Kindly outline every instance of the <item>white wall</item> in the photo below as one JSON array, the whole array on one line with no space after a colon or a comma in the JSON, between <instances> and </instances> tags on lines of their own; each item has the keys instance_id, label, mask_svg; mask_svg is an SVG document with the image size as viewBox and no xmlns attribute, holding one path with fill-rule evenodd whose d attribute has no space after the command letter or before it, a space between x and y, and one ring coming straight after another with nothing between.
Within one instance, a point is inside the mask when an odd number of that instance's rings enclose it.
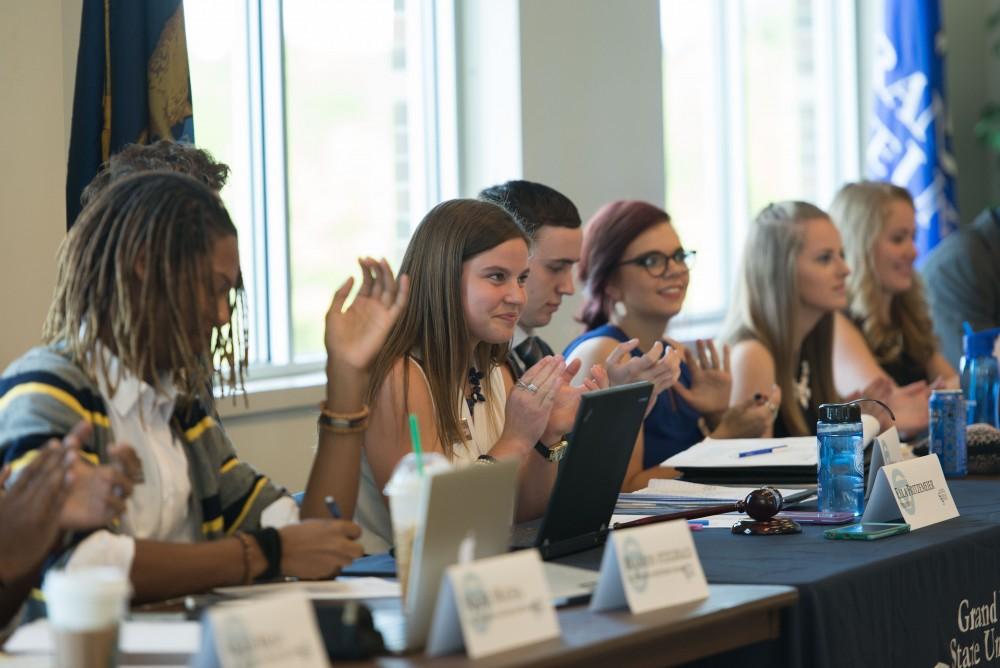
<instances>
[{"instance_id":1,"label":"white wall","mask_svg":"<svg viewBox=\"0 0 1000 668\"><path fill-rule=\"evenodd\" d=\"M552 186L573 200L585 222L603 203L628 197L662 203L665 199L660 35L657 0L610 2L603 0L470 0L460 5L461 52L460 113L463 139L461 193L472 197L482 188L508 179L523 178ZM566 301L542 335L559 351L582 330L573 319L581 303L580 294ZM520 90L509 90L519 82Z\"/></svg>"},{"instance_id":2,"label":"white wall","mask_svg":"<svg viewBox=\"0 0 1000 668\"><path fill-rule=\"evenodd\" d=\"M3 161L0 174L0 283L3 287L0 301L3 323L0 338L0 367L4 367L29 347L37 344L54 285L56 249L65 232L65 202L64 191L68 129L68 109L71 102L71 84L67 87L67 59L70 51L75 62L75 44L63 32L65 4L59 0L18 0L0 5L0 90L4 91L0 112L0 155Z\"/></svg>"}]
</instances>

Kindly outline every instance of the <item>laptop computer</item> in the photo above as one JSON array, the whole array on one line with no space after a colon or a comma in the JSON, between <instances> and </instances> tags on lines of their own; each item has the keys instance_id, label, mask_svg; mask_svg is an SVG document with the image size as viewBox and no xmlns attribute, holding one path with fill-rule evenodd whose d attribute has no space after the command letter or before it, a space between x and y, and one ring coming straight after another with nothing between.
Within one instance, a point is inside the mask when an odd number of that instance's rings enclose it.
<instances>
[{"instance_id":1,"label":"laptop computer","mask_svg":"<svg viewBox=\"0 0 1000 668\"><path fill-rule=\"evenodd\" d=\"M506 553L517 488L517 462L507 461L491 465L474 465L436 474L429 478L421 499L420 514L427 519L424 530L414 543L405 603L405 648L412 649L422 647L426 642L444 570L460 561L460 556L465 559L479 559Z\"/></svg>"},{"instance_id":2,"label":"laptop computer","mask_svg":"<svg viewBox=\"0 0 1000 668\"><path fill-rule=\"evenodd\" d=\"M651 383L644 381L583 394L569 442L545 513L540 522L516 527L512 542L514 549L536 547L544 559L548 560L601 545L605 541L609 523L616 504L653 387Z\"/></svg>"}]
</instances>

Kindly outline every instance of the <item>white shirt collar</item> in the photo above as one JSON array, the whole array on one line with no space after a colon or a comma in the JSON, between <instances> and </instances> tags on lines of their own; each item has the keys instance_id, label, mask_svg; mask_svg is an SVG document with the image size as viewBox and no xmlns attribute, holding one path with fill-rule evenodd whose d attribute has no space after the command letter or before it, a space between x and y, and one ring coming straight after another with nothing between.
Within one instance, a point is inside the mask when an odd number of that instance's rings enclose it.
<instances>
[{"instance_id":1,"label":"white shirt collar","mask_svg":"<svg viewBox=\"0 0 1000 668\"><path fill-rule=\"evenodd\" d=\"M159 394L155 388L126 369L122 369L118 358L102 345L98 343L98 353L101 361L97 366L97 377L101 392L111 404L116 413L123 416L129 415L140 403L144 415L157 411L165 422L169 420L173 412L178 390L171 380L169 374L161 374L160 381L163 392ZM99 368L102 363L107 372L107 377L113 382L117 381L117 386L113 397Z\"/></svg>"}]
</instances>

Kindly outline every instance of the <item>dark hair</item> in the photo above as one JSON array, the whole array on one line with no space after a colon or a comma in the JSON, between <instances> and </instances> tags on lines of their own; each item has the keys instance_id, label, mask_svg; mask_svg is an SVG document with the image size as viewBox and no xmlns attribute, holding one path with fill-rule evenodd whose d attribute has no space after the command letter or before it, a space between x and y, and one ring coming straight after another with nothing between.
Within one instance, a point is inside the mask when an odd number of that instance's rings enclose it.
<instances>
[{"instance_id":1,"label":"dark hair","mask_svg":"<svg viewBox=\"0 0 1000 668\"><path fill-rule=\"evenodd\" d=\"M190 338L190 332L208 332L214 330L197 305L204 303L204 289L211 289L210 255L216 240L238 233L218 195L196 179L176 172L146 172L115 181L84 209L60 246L55 293L43 331L45 342L63 345L69 356L94 376L100 372L113 393L120 378L109 378L107 369L96 363L100 343L120 359L120 367L162 389L158 375L166 370L179 390L212 406L213 359L227 362L230 371L224 380L231 390L241 386L247 361L246 332L241 284L236 286L235 300L228 324L216 328L207 349L200 349ZM136 266L140 263L146 268L141 279L137 276ZM155 359L155 351L163 351L167 360Z\"/></svg>"},{"instance_id":2,"label":"dark hair","mask_svg":"<svg viewBox=\"0 0 1000 668\"><path fill-rule=\"evenodd\" d=\"M197 179L216 192L220 191L225 185L230 172L228 165L215 161L210 153L191 144L162 139L152 144L128 144L121 151L111 156L102 166L100 171L81 193L81 203L84 207L110 185L120 179L140 172L155 171L171 171L189 175Z\"/></svg>"},{"instance_id":3,"label":"dark hair","mask_svg":"<svg viewBox=\"0 0 1000 668\"><path fill-rule=\"evenodd\" d=\"M612 305L606 293L606 289L616 270L628 245L642 233L659 223L670 223L670 216L663 210L647 202L632 200L619 200L603 206L585 225L581 259L578 269L579 279L585 284L586 298L579 320L586 325L588 332L608 322Z\"/></svg>"},{"instance_id":4,"label":"dark hair","mask_svg":"<svg viewBox=\"0 0 1000 668\"><path fill-rule=\"evenodd\" d=\"M462 299L462 275L464 262L509 240L519 239L528 244L528 238L506 210L491 203L470 199L457 199L438 204L424 218L413 233L400 266L400 274L409 275L410 295L406 306L391 330L384 345L373 363L366 401L371 405L397 360L408 355L415 355L421 362L437 412L437 430L443 444L464 441L459 406L455 401L468 373L470 358L484 374L507 359L508 344L479 343L475 349L471 348ZM498 413L487 383L483 387L490 410ZM404 365L404 398L406 393L408 367Z\"/></svg>"},{"instance_id":5,"label":"dark hair","mask_svg":"<svg viewBox=\"0 0 1000 668\"><path fill-rule=\"evenodd\" d=\"M513 180L502 184L489 187L479 193L479 199L493 203L506 209L532 239L536 239L538 230L543 226L552 226L576 229L581 226L581 220L578 210L571 200L551 187L538 183L522 180Z\"/></svg>"}]
</instances>

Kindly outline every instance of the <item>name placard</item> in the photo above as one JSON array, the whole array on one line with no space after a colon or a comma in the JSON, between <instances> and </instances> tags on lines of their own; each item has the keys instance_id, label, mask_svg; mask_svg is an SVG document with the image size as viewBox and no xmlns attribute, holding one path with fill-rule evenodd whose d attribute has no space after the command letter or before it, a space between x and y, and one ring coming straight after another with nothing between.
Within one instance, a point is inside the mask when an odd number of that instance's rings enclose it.
<instances>
[{"instance_id":1,"label":"name placard","mask_svg":"<svg viewBox=\"0 0 1000 668\"><path fill-rule=\"evenodd\" d=\"M632 613L636 614L705 599L710 593L686 520L679 520L612 532L603 555L598 583L592 596L590 608L593 612L621 608L627 604Z\"/></svg>"},{"instance_id":2,"label":"name placard","mask_svg":"<svg viewBox=\"0 0 1000 668\"><path fill-rule=\"evenodd\" d=\"M885 465L898 463L903 459L898 430L893 426L875 438L872 443L872 452L865 491L865 500L869 499L879 470Z\"/></svg>"},{"instance_id":3,"label":"name placard","mask_svg":"<svg viewBox=\"0 0 1000 668\"><path fill-rule=\"evenodd\" d=\"M959 515L936 454L931 454L919 458L884 466L878 472L862 520L866 522L879 522L892 521L901 518L915 530L955 517Z\"/></svg>"},{"instance_id":4,"label":"name placard","mask_svg":"<svg viewBox=\"0 0 1000 668\"><path fill-rule=\"evenodd\" d=\"M438 656L458 651L464 646L469 656L474 659L558 637L561 633L538 551L531 549L452 566L446 570L438 596L426 651L429 656Z\"/></svg>"},{"instance_id":5,"label":"name placard","mask_svg":"<svg viewBox=\"0 0 1000 668\"><path fill-rule=\"evenodd\" d=\"M204 614L201 649L191 664L198 667L220 666L224 668L247 666L262 668L294 665L309 668L327 668L328 660L319 632L313 607L303 594L279 594L245 601L216 605Z\"/></svg>"}]
</instances>

